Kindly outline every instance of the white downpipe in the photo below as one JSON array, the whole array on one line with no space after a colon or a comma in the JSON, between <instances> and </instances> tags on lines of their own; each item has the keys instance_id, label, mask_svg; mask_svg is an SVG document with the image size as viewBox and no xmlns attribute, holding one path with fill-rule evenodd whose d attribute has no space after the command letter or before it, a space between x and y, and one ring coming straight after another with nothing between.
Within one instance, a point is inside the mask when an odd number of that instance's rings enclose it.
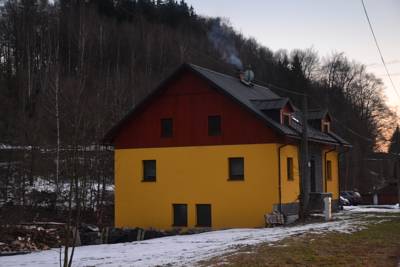
<instances>
[{"instance_id":1,"label":"white downpipe","mask_svg":"<svg viewBox=\"0 0 400 267\"><path fill-rule=\"evenodd\" d=\"M324 210L325 220L327 221L331 220L332 216L331 199L331 197L325 197L324 200Z\"/></svg>"}]
</instances>

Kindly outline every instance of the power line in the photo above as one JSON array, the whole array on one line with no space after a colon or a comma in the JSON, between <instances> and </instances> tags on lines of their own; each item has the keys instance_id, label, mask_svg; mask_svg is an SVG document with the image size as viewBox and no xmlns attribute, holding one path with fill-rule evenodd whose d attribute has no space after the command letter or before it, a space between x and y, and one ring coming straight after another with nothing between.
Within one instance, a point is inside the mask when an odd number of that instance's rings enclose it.
<instances>
[{"instance_id":1,"label":"power line","mask_svg":"<svg viewBox=\"0 0 400 267\"><path fill-rule=\"evenodd\" d=\"M389 75L394 76L400 76L400 72L396 72L398 73L392 73ZM387 76L387 74L378 74L378 76Z\"/></svg>"},{"instance_id":2,"label":"power line","mask_svg":"<svg viewBox=\"0 0 400 267\"><path fill-rule=\"evenodd\" d=\"M340 125L340 126L348 131L354 135L357 136L362 139L368 142L375 143L376 143L376 140L370 138L362 135L358 133L352 129L341 122L337 119L333 117L332 117L335 122ZM386 139L385 141L387 141Z\"/></svg>"},{"instance_id":3,"label":"power line","mask_svg":"<svg viewBox=\"0 0 400 267\"><path fill-rule=\"evenodd\" d=\"M274 89L297 95L301 95L303 96L310 97L314 104L320 109L324 109L319 103L312 95L304 94L291 90L283 88L270 84L264 84L261 82L257 81L257 84L264 85L271 87L275 88ZM355 131L349 127L344 124L340 121L333 117L332 117L334 121L349 132L356 136L357 136L365 141L373 143L376 143L376 140L370 138L360 134ZM385 139L384 141L390 141Z\"/></svg>"},{"instance_id":4,"label":"power line","mask_svg":"<svg viewBox=\"0 0 400 267\"><path fill-rule=\"evenodd\" d=\"M316 99L311 94L303 93L288 89L284 88L268 83L266 83L260 80L254 80L255 83L261 86L262 86L284 92L294 95L303 96L309 97L318 108L323 109L325 109L318 103L321 102ZM343 128L354 135L368 142L375 143L377 141L358 133L352 129L333 117L334 120ZM203 55L207 57L212 59L214 62L218 62L222 67L222 63L218 60L198 50L194 51L199 55ZM388 140L384 140L385 142L390 141Z\"/></svg>"},{"instance_id":5,"label":"power line","mask_svg":"<svg viewBox=\"0 0 400 267\"><path fill-rule=\"evenodd\" d=\"M384 66L385 70L393 88L399 99L400 101L400 95L393 81L386 65L386 63L383 57L380 47L373 29L372 24L369 18L368 13L366 9L366 7L364 3L364 0L361 0L361 1L363 8L365 14L369 25L369 27L373 36L374 41L380 56L382 62Z\"/></svg>"},{"instance_id":6,"label":"power line","mask_svg":"<svg viewBox=\"0 0 400 267\"><path fill-rule=\"evenodd\" d=\"M271 88L291 94L305 96L311 98L311 99L316 106L320 109L324 109L315 98L310 94L301 93L288 89L284 88L260 81L255 81L257 84ZM354 135L357 136L365 141L373 143L376 143L376 140L370 138L360 134L355 131L338 120L336 118L332 117L334 121L340 125L343 128ZM390 141L385 139L384 141Z\"/></svg>"},{"instance_id":7,"label":"power line","mask_svg":"<svg viewBox=\"0 0 400 267\"><path fill-rule=\"evenodd\" d=\"M376 143L376 140L370 138L359 133L347 126L345 124L334 117L331 118L340 126L344 129L345 129L352 134L356 136L357 136L365 141L373 143ZM320 104L318 100L312 95L308 95L316 106L320 109L324 109ZM383 141L387 142L391 140L384 139Z\"/></svg>"},{"instance_id":8,"label":"power line","mask_svg":"<svg viewBox=\"0 0 400 267\"><path fill-rule=\"evenodd\" d=\"M394 59L396 60L385 61L386 63L386 65L399 64L400 62L400 60ZM367 64L366 67L375 67L379 65L379 63L369 63L371 64Z\"/></svg>"},{"instance_id":9,"label":"power line","mask_svg":"<svg viewBox=\"0 0 400 267\"><path fill-rule=\"evenodd\" d=\"M301 95L303 96L310 97L313 102L318 108L322 110L324 109L319 103L316 98L311 95L301 93L287 89L282 88L271 84L267 84L267 86L272 87L275 89L289 93L297 95ZM376 140L370 138L358 133L334 117L332 117L335 122L343 128L345 129L352 134L364 140L365 141L373 143L376 143ZM391 140L384 139L385 142L387 142ZM263 85L263 84L258 83L258 80L257 82L258 84Z\"/></svg>"},{"instance_id":10,"label":"power line","mask_svg":"<svg viewBox=\"0 0 400 267\"><path fill-rule=\"evenodd\" d=\"M310 97L314 104L320 109L324 109L319 103L312 95L304 94L288 89L283 88L270 84L266 84L267 86L272 87L278 90L297 95L301 95L303 96ZM345 129L349 132L358 137L368 142L376 143L376 140L370 138L360 134L355 131L338 120L336 118L332 117L334 121L338 123L341 127ZM264 84L260 83L257 81L258 84L262 85ZM389 140L385 140L383 141L387 141Z\"/></svg>"},{"instance_id":11,"label":"power line","mask_svg":"<svg viewBox=\"0 0 400 267\"><path fill-rule=\"evenodd\" d=\"M255 84L263 86L268 88L269 89L271 88L276 90L284 92L295 95L304 96L308 96L308 94L304 93L302 93L295 91L280 87L269 83L265 83L259 80L254 80L254 82Z\"/></svg>"}]
</instances>

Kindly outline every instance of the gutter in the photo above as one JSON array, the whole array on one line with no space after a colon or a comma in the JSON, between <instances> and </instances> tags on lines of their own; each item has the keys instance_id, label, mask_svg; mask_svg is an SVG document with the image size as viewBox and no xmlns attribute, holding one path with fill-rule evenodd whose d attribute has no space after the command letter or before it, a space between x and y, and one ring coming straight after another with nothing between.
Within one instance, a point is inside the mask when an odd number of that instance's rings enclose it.
<instances>
[{"instance_id":1,"label":"gutter","mask_svg":"<svg viewBox=\"0 0 400 267\"><path fill-rule=\"evenodd\" d=\"M282 193L281 176L281 149L288 145L289 144L285 144L278 147L278 182L279 206L279 212L282 213Z\"/></svg>"},{"instance_id":2,"label":"gutter","mask_svg":"<svg viewBox=\"0 0 400 267\"><path fill-rule=\"evenodd\" d=\"M336 151L336 147L332 149L325 152L324 153L324 165L325 169L324 167L325 173L324 177L325 193L327 193L327 173L328 175L327 168L327 154L332 152L335 151Z\"/></svg>"}]
</instances>

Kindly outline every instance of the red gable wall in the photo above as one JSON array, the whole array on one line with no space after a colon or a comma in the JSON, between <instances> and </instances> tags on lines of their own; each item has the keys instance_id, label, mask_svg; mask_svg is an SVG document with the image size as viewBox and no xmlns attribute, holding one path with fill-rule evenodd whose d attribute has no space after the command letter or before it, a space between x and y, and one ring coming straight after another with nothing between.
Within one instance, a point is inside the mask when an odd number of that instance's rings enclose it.
<instances>
[{"instance_id":1,"label":"red gable wall","mask_svg":"<svg viewBox=\"0 0 400 267\"><path fill-rule=\"evenodd\" d=\"M113 142L117 149L124 148L155 147L182 146L215 145L265 143L277 142L279 137L274 131L267 127L265 123L245 108L228 97L210 87L208 82L189 71L185 71L173 81L159 94L154 96L123 125ZM222 132L221 136L208 136L208 115L220 115ZM159 121L163 118L173 118L173 136L168 138L161 137L161 125Z\"/></svg>"},{"instance_id":2,"label":"red gable wall","mask_svg":"<svg viewBox=\"0 0 400 267\"><path fill-rule=\"evenodd\" d=\"M293 113L293 111L294 111L292 107L289 103L287 104L282 108L282 112L285 113Z\"/></svg>"}]
</instances>

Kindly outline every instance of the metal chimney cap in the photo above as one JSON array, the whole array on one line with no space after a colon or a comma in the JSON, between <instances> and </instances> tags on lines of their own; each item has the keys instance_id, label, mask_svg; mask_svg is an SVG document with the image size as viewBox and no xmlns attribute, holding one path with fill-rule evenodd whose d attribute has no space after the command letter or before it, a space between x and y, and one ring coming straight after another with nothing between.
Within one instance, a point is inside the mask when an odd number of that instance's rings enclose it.
<instances>
[{"instance_id":1,"label":"metal chimney cap","mask_svg":"<svg viewBox=\"0 0 400 267\"><path fill-rule=\"evenodd\" d=\"M243 72L241 72L240 77L241 82L248 86L253 86L252 82L254 79L254 72L252 70L248 69Z\"/></svg>"}]
</instances>

